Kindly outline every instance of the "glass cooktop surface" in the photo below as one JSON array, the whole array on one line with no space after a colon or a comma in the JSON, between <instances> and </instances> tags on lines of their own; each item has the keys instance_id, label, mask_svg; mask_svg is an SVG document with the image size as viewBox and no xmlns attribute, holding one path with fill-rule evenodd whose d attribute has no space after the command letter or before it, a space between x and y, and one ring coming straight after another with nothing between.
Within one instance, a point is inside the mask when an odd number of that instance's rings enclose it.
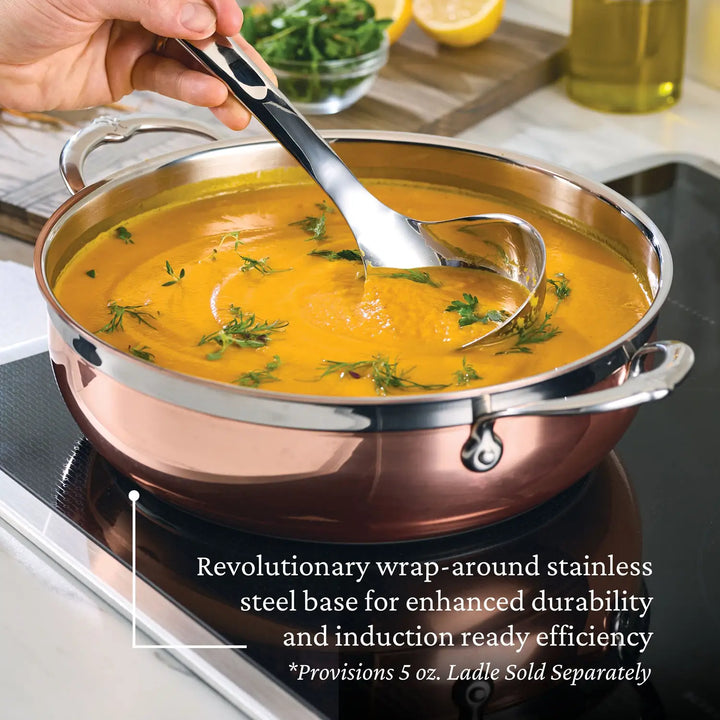
<instances>
[{"instance_id":1,"label":"glass cooktop surface","mask_svg":"<svg viewBox=\"0 0 720 720\"><path fill-rule=\"evenodd\" d=\"M338 720L518 718L720 718L720 467L716 457L720 392L720 178L694 164L673 160L609 183L644 209L668 239L674 262L674 283L658 323L658 338L684 340L695 350L696 363L687 381L667 399L643 407L616 449L592 473L546 504L520 517L480 530L431 540L374 546L310 543L263 537L221 527L171 507L143 492L137 504L137 563L138 575L225 643L248 645L238 652L310 716ZM89 570L102 579L113 562L131 563L131 481L119 475L81 436L56 389L46 353L0 366L0 469L102 548ZM516 579L475 572L426 583L413 574L380 577L372 587L382 597L432 597L436 611L423 616L403 604L394 612L339 606L344 597L365 596L368 587L351 574L330 577L303 573L301 564L356 568L393 559L422 567L495 567L538 557L556 563L614 559L652 567L644 577L613 577L527 575ZM525 597L610 597L616 591L615 604L560 615L549 603L502 612L442 610L441 598L516 598L521 590ZM535 639L564 624L631 631L648 642L634 646L559 644L549 647L501 643L504 630ZM241 582L230 573L198 576L200 558L221 558L247 564ZM553 666L614 671L573 681L549 677ZM484 633L483 647L443 646L442 634ZM339 625L355 639L341 647L318 636ZM488 665L505 668L511 664L535 677L492 677ZM304 632L314 639L309 647L287 647L287 636ZM435 639L414 643L420 617ZM295 560L297 577L273 570ZM364 642L362 636L370 625L376 631L372 642ZM402 642L384 646L384 639L402 633ZM636 607L620 600L635 597Z\"/></svg>"}]
</instances>

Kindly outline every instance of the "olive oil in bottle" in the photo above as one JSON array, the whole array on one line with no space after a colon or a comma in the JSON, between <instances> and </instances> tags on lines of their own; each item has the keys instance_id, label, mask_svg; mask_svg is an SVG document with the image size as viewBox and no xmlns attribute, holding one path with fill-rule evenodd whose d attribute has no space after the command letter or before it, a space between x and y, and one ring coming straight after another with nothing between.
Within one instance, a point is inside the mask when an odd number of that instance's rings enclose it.
<instances>
[{"instance_id":1,"label":"olive oil in bottle","mask_svg":"<svg viewBox=\"0 0 720 720\"><path fill-rule=\"evenodd\" d=\"M571 36L569 40L567 90L570 97L580 103L599 110L615 112L647 112L662 109L675 103L680 97L684 64L687 6L686 0L573 0Z\"/></svg>"}]
</instances>

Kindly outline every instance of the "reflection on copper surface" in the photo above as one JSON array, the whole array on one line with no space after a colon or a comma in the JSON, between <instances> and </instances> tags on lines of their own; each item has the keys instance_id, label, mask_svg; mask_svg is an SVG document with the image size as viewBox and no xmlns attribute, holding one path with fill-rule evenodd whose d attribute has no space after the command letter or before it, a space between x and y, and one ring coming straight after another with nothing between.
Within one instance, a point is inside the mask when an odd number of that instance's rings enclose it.
<instances>
[{"instance_id":1,"label":"reflection on copper surface","mask_svg":"<svg viewBox=\"0 0 720 720\"><path fill-rule=\"evenodd\" d=\"M371 623L379 630L400 631L420 625L426 630L453 633L502 631L509 623L532 639L559 621L581 628L608 628L619 622L644 624L649 618L618 617L607 611L562 613L533 611L527 605L522 612L359 612L279 612L241 611L236 604L239 596L259 595L278 597L306 588L315 596L340 597L363 594L371 586L382 596L427 596L440 589L446 597L512 597L522 588L528 598L544 589L550 596L572 597L613 589L643 595L641 577L530 577L488 577L443 575L430 584L417 577L389 577L356 583L354 578L223 577L197 578L197 557L206 556L219 560L256 561L258 554L270 561L293 557L308 561L396 560L479 563L525 561L537 554L543 561L614 557L616 562L641 560L640 520L631 488L620 462L611 454L588 476L552 500L521 517L480 530L442 538L387 545L321 544L252 535L206 522L158 501L152 494L140 492L137 526L139 572L216 630L230 643L247 643L249 655L291 687L299 690L330 717L342 720L424 718L455 720L518 711L517 717L555 717L572 702L584 706L609 689L602 682L575 689L546 679L532 682L501 679L488 683L447 679L444 672L452 664L459 668L490 662L497 666L554 663L586 667L636 662L635 656L622 658L614 648L541 647L529 641L523 649L496 647L351 648L323 647L296 649L282 646L286 631L317 632L323 624L360 632ZM133 486L83 441L73 460L87 481L68 481L57 498L59 504L127 563L130 557L131 513L127 493ZM300 686L288 667L292 659L316 667L341 668L345 664L380 669L411 664L413 668L443 668L440 681L317 681ZM96 566L95 572L102 576L105 568ZM521 714L532 705L533 715Z\"/></svg>"}]
</instances>

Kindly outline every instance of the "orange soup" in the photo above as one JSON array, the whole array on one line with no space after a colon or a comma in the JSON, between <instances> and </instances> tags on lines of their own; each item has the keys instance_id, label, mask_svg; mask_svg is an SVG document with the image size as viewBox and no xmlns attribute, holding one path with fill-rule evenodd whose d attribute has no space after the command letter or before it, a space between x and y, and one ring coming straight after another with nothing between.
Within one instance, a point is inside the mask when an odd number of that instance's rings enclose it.
<instances>
[{"instance_id":1,"label":"orange soup","mask_svg":"<svg viewBox=\"0 0 720 720\"><path fill-rule=\"evenodd\" d=\"M508 212L523 216L541 232L547 248L547 293L536 321L499 341L459 351L460 346L498 324L522 299L515 284L485 271L444 267L405 271L379 270L366 281L354 240L343 219L317 186L307 183L250 187L177 202L130 218L93 239L64 268L53 289L59 301L76 321L105 341L140 360L187 374L247 387L313 395L348 396L438 392L492 385L544 372L586 356L608 344L635 325L650 306L649 294L633 267L608 246L548 217L515 208L499 201L426 184L374 181L365 184L381 201L409 216L432 220L486 212Z\"/></svg>"}]
</instances>

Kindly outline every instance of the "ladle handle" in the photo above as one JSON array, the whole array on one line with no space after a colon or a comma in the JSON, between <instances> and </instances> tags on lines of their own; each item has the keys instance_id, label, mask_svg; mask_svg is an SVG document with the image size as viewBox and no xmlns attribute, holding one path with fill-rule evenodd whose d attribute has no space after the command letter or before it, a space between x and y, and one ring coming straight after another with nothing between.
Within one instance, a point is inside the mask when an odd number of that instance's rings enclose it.
<instances>
[{"instance_id":1,"label":"ladle handle","mask_svg":"<svg viewBox=\"0 0 720 720\"><path fill-rule=\"evenodd\" d=\"M325 191L337 206L352 228L356 210L343 200L348 188L352 188L353 205L363 198L375 205L380 204L359 182L330 146L292 105L288 99L267 77L241 47L228 38L216 36L210 39L194 43L181 39L175 40L212 74L222 80L233 94L267 129Z\"/></svg>"},{"instance_id":2,"label":"ladle handle","mask_svg":"<svg viewBox=\"0 0 720 720\"><path fill-rule=\"evenodd\" d=\"M417 222L396 212L382 203L369 192L328 144L270 81L241 47L228 38L215 37L195 43L180 39L175 41L213 75L223 81L232 93L269 131L290 153L332 200L346 221L362 254L365 269L368 265L403 268L441 265L437 254L420 235L417 229Z\"/></svg>"}]
</instances>

